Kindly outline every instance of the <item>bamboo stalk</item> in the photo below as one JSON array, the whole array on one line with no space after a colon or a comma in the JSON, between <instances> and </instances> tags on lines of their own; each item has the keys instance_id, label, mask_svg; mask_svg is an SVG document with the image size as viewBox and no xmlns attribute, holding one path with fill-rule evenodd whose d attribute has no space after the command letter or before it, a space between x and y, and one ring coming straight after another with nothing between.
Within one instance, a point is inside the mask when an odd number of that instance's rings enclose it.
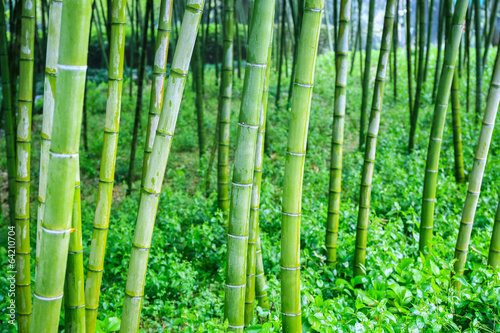
<instances>
[{"instance_id":1,"label":"bamboo stalk","mask_svg":"<svg viewBox=\"0 0 500 333\"><path fill-rule=\"evenodd\" d=\"M16 198L15 215L16 237L16 296L18 327L19 333L28 332L30 325L32 308L31 303L31 281L30 258L30 177L31 139L33 95L34 47L35 23L35 7L30 0L21 0L21 33L20 44L19 73L18 116L16 136L16 176L15 180Z\"/></svg>"},{"instance_id":2,"label":"bamboo stalk","mask_svg":"<svg viewBox=\"0 0 500 333\"><path fill-rule=\"evenodd\" d=\"M230 133L231 100L232 96L233 66L233 53L234 15L234 0L224 0L222 29L223 31L223 45L221 75L221 82L219 94L219 117L218 158L218 207L222 212L227 224L229 208L229 189L228 185L229 181L229 155Z\"/></svg>"},{"instance_id":3,"label":"bamboo stalk","mask_svg":"<svg viewBox=\"0 0 500 333\"><path fill-rule=\"evenodd\" d=\"M411 122L413 110L413 78L412 74L411 55L411 14L410 10L411 6L410 0L406 0L406 38L405 42L406 46L407 64L407 69L408 91L409 108L410 122ZM447 0L440 0L445 1Z\"/></svg>"},{"instance_id":4,"label":"bamboo stalk","mask_svg":"<svg viewBox=\"0 0 500 333\"><path fill-rule=\"evenodd\" d=\"M492 233L489 251L488 261L488 265L494 268L500 267L500 201L499 203L495 217Z\"/></svg>"},{"instance_id":5,"label":"bamboo stalk","mask_svg":"<svg viewBox=\"0 0 500 333\"><path fill-rule=\"evenodd\" d=\"M365 132L366 128L367 116L368 100L371 66L371 58L373 38L373 28L375 5L375 0L369 0L368 28L366 40L365 53L365 62L362 85L362 100L360 121L360 125L359 140L358 148L361 152L365 143L366 137Z\"/></svg>"},{"instance_id":6,"label":"bamboo stalk","mask_svg":"<svg viewBox=\"0 0 500 333\"><path fill-rule=\"evenodd\" d=\"M261 187L263 168L264 148L269 89L269 85L272 53L273 31L271 31L271 36L269 42L267 56L267 61L265 75L265 80L262 95L262 102L260 107L259 122L255 151L253 183L252 187L250 207L249 230L247 257L246 282L245 295L245 326L249 326L253 316L256 295L260 295L259 300L267 296L267 292L262 289L265 285L265 278L263 275L263 266L260 267L259 273L257 273L257 262L260 260L259 266L262 264L262 256L261 252L257 253L258 249L260 200ZM257 274L262 274L260 277L260 291L257 292ZM267 304L260 302L265 306Z\"/></svg>"},{"instance_id":7,"label":"bamboo stalk","mask_svg":"<svg viewBox=\"0 0 500 333\"><path fill-rule=\"evenodd\" d=\"M472 170L470 174L469 183L458 234L455 251L455 257L457 260L454 265L454 274L459 275L463 275L465 267L470 239L477 205L480 193L483 176L488 154L500 99L500 53L497 53L494 70L492 76L481 128L475 152ZM459 281L455 279L454 286L456 289L460 289L461 285Z\"/></svg>"},{"instance_id":8,"label":"bamboo stalk","mask_svg":"<svg viewBox=\"0 0 500 333\"><path fill-rule=\"evenodd\" d=\"M282 206L281 237L281 292L283 332L301 332L300 270L300 232L302 188L305 158L307 146L307 135L314 79L315 66L322 19L322 12L324 8L324 0L306 0L305 4L301 30L297 46L298 50L296 73L294 78L293 97L291 105L291 110L285 168Z\"/></svg>"},{"instance_id":9,"label":"bamboo stalk","mask_svg":"<svg viewBox=\"0 0 500 333\"><path fill-rule=\"evenodd\" d=\"M430 4L428 10L428 18L427 31L426 48L426 52L424 70L424 82L426 81L428 70L428 66L430 53L432 36L432 30L434 22L433 20L434 14L434 0L430 0Z\"/></svg>"},{"instance_id":10,"label":"bamboo stalk","mask_svg":"<svg viewBox=\"0 0 500 333\"><path fill-rule=\"evenodd\" d=\"M430 253L424 249L427 247L431 250L430 242L433 235L434 211L436 196L436 191L441 145L451 87L457 59L458 49L462 35L462 29L468 4L466 0L458 0L454 12L448 37L445 44L444 59L433 116L432 125L427 156L422 199L422 205L419 246L419 251L425 254Z\"/></svg>"},{"instance_id":11,"label":"bamboo stalk","mask_svg":"<svg viewBox=\"0 0 500 333\"><path fill-rule=\"evenodd\" d=\"M465 178L464 167L463 155L462 142L461 119L460 111L459 94L459 85L458 70L455 68L451 91L452 113L453 134L454 150L455 178L458 184L465 184L466 180Z\"/></svg>"},{"instance_id":12,"label":"bamboo stalk","mask_svg":"<svg viewBox=\"0 0 500 333\"><path fill-rule=\"evenodd\" d=\"M359 207L357 225L355 253L354 258L354 276L365 275L365 262L367 243L367 238L369 222L371 190L376 154L377 137L379 132L385 85L388 71L388 60L391 47L391 40L394 24L395 10L396 12L395 0L388 0L386 5L383 30L379 57L371 110L365 150L360 189Z\"/></svg>"},{"instance_id":13,"label":"bamboo stalk","mask_svg":"<svg viewBox=\"0 0 500 333\"><path fill-rule=\"evenodd\" d=\"M140 199L138 215L130 257L120 331L121 333L130 332L138 332L140 321L140 316L143 298L148 258L152 239L154 223L166 167L186 80L204 4L204 0L188 0L181 27L164 96L164 100L150 157L150 161Z\"/></svg>"},{"instance_id":14,"label":"bamboo stalk","mask_svg":"<svg viewBox=\"0 0 500 333\"><path fill-rule=\"evenodd\" d=\"M173 0L162 0L160 7L160 14L156 38L156 46L153 69L153 75L150 100L149 107L148 120L144 150L141 187L145 182L146 172L148 168L150 157L152 151L154 139L162 107L166 72L170 38Z\"/></svg>"},{"instance_id":15,"label":"bamboo stalk","mask_svg":"<svg viewBox=\"0 0 500 333\"><path fill-rule=\"evenodd\" d=\"M249 232L249 217L254 171L255 151L259 126L259 115L261 108L268 54L268 47L271 35L274 13L275 0L255 0L251 24L249 30L248 52L236 142L230 205L227 244L227 256L224 318L228 320L229 324L228 332L243 332L244 322L247 251Z\"/></svg>"},{"instance_id":16,"label":"bamboo stalk","mask_svg":"<svg viewBox=\"0 0 500 333\"><path fill-rule=\"evenodd\" d=\"M488 32L486 37L484 54L483 55L482 68L483 72L488 60L488 54L490 47L492 43L494 32L496 28L497 12L499 0L494 0L489 20L489 27ZM487 20L487 15L486 18Z\"/></svg>"},{"instance_id":17,"label":"bamboo stalk","mask_svg":"<svg viewBox=\"0 0 500 333\"><path fill-rule=\"evenodd\" d=\"M339 223L342 169L342 163L344 132L344 126L346 105L347 85L348 56L349 50L349 28L351 15L350 8L350 4L351 0L342 0L340 5L339 22L339 32L336 47L336 64L337 68L334 105L333 126L331 150L330 179L328 201L328 215L326 225L326 233L325 246L327 250L326 262L330 266L335 266L337 262L337 246Z\"/></svg>"},{"instance_id":18,"label":"bamboo stalk","mask_svg":"<svg viewBox=\"0 0 500 333\"><path fill-rule=\"evenodd\" d=\"M439 6L438 25L437 48L437 56L434 77L432 93L432 100L434 103L435 99L436 89L438 85L440 75L441 65L440 65L442 45L444 25L444 19L443 15L444 7L446 0L440 1ZM468 37L466 40L466 45L468 42ZM467 24L471 24L468 21Z\"/></svg>"},{"instance_id":19,"label":"bamboo stalk","mask_svg":"<svg viewBox=\"0 0 500 333\"><path fill-rule=\"evenodd\" d=\"M36 268L39 261L42 231L41 224L44 212L46 196L50 145L51 145L53 117L54 111L54 99L58 72L57 65L59 48L61 17L63 1L51 1L49 12L49 19L46 61L45 69L44 88L42 132L40 166L38 197L37 230L36 237Z\"/></svg>"},{"instance_id":20,"label":"bamboo stalk","mask_svg":"<svg viewBox=\"0 0 500 333\"><path fill-rule=\"evenodd\" d=\"M475 36L476 58L476 84L475 103L476 119L478 119L482 108L482 68L481 43L481 13L480 8L481 6L479 0L474 1L475 7L474 23L475 31Z\"/></svg>"},{"instance_id":21,"label":"bamboo stalk","mask_svg":"<svg viewBox=\"0 0 500 333\"><path fill-rule=\"evenodd\" d=\"M86 332L85 323L85 300L84 279L83 254L81 216L81 201L79 161L77 156L77 168L75 184L73 206L71 224L72 231L70 235L67 264L66 277L64 283L65 327L65 332L70 333L82 333Z\"/></svg>"},{"instance_id":22,"label":"bamboo stalk","mask_svg":"<svg viewBox=\"0 0 500 333\"><path fill-rule=\"evenodd\" d=\"M5 1L1 0L0 5L0 65L2 76L2 93L3 97L2 102L2 111L5 117L5 127L6 147L8 178L8 189L9 215L11 226L15 226L15 196L16 160L15 133L14 134L15 122L13 118L12 99L9 62L7 34L7 28L5 14Z\"/></svg>"},{"instance_id":23,"label":"bamboo stalk","mask_svg":"<svg viewBox=\"0 0 500 333\"><path fill-rule=\"evenodd\" d=\"M87 56L91 10L91 1L73 0L65 0L62 10L57 82L56 86L52 136L47 183L47 195L42 224L42 240L37 274L36 278L33 311L33 323L30 329L30 333L45 332L56 332L58 328L60 311L63 292L70 237L71 223L80 138L81 122L84 89L87 66Z\"/></svg>"},{"instance_id":24,"label":"bamboo stalk","mask_svg":"<svg viewBox=\"0 0 500 333\"><path fill-rule=\"evenodd\" d=\"M86 305L85 309L86 333L95 333L101 283L104 266L105 251L111 211L118 138L122 91L125 38L126 0L113 0L113 4L111 28L110 63L108 78L108 94L102 153L100 168L97 203L94 221L85 288Z\"/></svg>"}]
</instances>

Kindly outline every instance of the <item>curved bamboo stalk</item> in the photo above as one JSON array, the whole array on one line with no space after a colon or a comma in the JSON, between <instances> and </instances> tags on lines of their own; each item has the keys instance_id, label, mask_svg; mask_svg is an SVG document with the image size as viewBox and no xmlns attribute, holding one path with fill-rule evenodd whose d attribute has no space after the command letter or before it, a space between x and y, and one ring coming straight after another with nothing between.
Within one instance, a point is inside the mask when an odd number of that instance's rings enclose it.
<instances>
[{"instance_id":1,"label":"curved bamboo stalk","mask_svg":"<svg viewBox=\"0 0 500 333\"><path fill-rule=\"evenodd\" d=\"M366 38L365 55L365 63L363 75L362 88L362 101L360 121L360 126L359 143L358 147L360 151L365 144L366 136L365 134L367 117L368 99L368 91L370 79L371 69L371 58L373 38L373 28L375 4L375 0L369 0L368 29Z\"/></svg>"},{"instance_id":2,"label":"curved bamboo stalk","mask_svg":"<svg viewBox=\"0 0 500 333\"><path fill-rule=\"evenodd\" d=\"M451 24L451 29L445 44L444 59L433 116L433 118L426 163L422 201L422 206L420 230L419 251L425 253L429 253L424 249L429 246L433 235L434 209L436 197L436 188L439 164L439 157L447 110L450 97L450 93L460 41L468 3L467 0L458 0L455 9Z\"/></svg>"},{"instance_id":3,"label":"curved bamboo stalk","mask_svg":"<svg viewBox=\"0 0 500 333\"><path fill-rule=\"evenodd\" d=\"M470 175L468 188L455 249L455 257L457 260L454 265L455 274L459 275L463 274L467 257L468 248L474 220L477 204L479 198L483 176L495 122L500 100L500 53L497 53L494 70L492 77L482 124L475 153L473 166ZM454 283L455 288L460 289L461 283L457 279Z\"/></svg>"},{"instance_id":4,"label":"curved bamboo stalk","mask_svg":"<svg viewBox=\"0 0 500 333\"><path fill-rule=\"evenodd\" d=\"M9 215L11 226L15 226L15 189L16 167L16 153L14 131L15 122L13 118L12 107L12 97L10 77L9 60L7 46L7 28L5 14L5 1L1 0L0 5L0 65L2 76L2 93L3 97L2 102L2 110L5 116L5 126L6 148L8 174L9 208Z\"/></svg>"},{"instance_id":5,"label":"curved bamboo stalk","mask_svg":"<svg viewBox=\"0 0 500 333\"><path fill-rule=\"evenodd\" d=\"M256 283L258 274L262 274L259 278L261 279L259 287L264 289L265 283L265 277L263 276L263 264L260 268L259 273L257 273L257 263L260 259L260 264L262 264L262 256L260 251L257 255L259 241L259 214L261 186L263 168L264 148L267 112L272 51L273 31L271 31L271 36L268 47L266 71L259 117L259 125L255 150L254 169L253 183L252 187L250 209L248 246L246 276L245 301L245 326L249 326L252 319L257 291ZM258 293L260 299L267 297L267 292L261 288ZM257 258L258 254L260 258Z\"/></svg>"},{"instance_id":6,"label":"curved bamboo stalk","mask_svg":"<svg viewBox=\"0 0 500 333\"><path fill-rule=\"evenodd\" d=\"M81 204L80 173L79 160L77 156L77 167L71 224L72 231L71 231L69 244L66 277L64 282L65 312L65 332L70 333L85 333L85 300L84 279L83 254L81 216Z\"/></svg>"},{"instance_id":7,"label":"curved bamboo stalk","mask_svg":"<svg viewBox=\"0 0 500 333\"><path fill-rule=\"evenodd\" d=\"M86 332L91 333L95 332L101 283L104 265L105 252L113 192L114 176L118 139L123 77L123 69L125 40L126 0L113 0L111 31L110 64L108 78L108 94L102 154L100 168L97 203L94 221L85 288L85 297L86 301L85 308Z\"/></svg>"},{"instance_id":8,"label":"curved bamboo stalk","mask_svg":"<svg viewBox=\"0 0 500 333\"><path fill-rule=\"evenodd\" d=\"M218 208L222 211L227 223L229 208L229 192L228 188L229 178L229 154L230 132L230 119L232 91L233 69L233 58L234 4L234 0L224 0L223 21L222 27L223 31L223 38L222 67L221 82L219 96L219 117L218 158Z\"/></svg>"},{"instance_id":9,"label":"curved bamboo stalk","mask_svg":"<svg viewBox=\"0 0 500 333\"><path fill-rule=\"evenodd\" d=\"M370 209L371 188L375 162L377 138L379 131L385 84L388 72L388 61L391 48L391 41L396 7L395 0L387 0L386 5L382 37L373 97L365 150L360 189L359 207L357 224L356 241L354 261L354 275L365 275L365 262Z\"/></svg>"},{"instance_id":10,"label":"curved bamboo stalk","mask_svg":"<svg viewBox=\"0 0 500 333\"><path fill-rule=\"evenodd\" d=\"M494 268L500 267L500 201L499 203L495 217L492 233L489 251L488 261L488 265Z\"/></svg>"},{"instance_id":11,"label":"curved bamboo stalk","mask_svg":"<svg viewBox=\"0 0 500 333\"><path fill-rule=\"evenodd\" d=\"M268 47L271 35L274 13L275 0L256 0L253 8L253 18L250 27L247 59L236 143L229 215L227 246L227 257L224 318L229 320L229 332L243 332L244 324L245 296L247 250L249 233L249 216L254 172L255 154L261 107L266 72L268 53Z\"/></svg>"},{"instance_id":12,"label":"curved bamboo stalk","mask_svg":"<svg viewBox=\"0 0 500 333\"><path fill-rule=\"evenodd\" d=\"M337 41L336 60L336 64L337 68L334 105L333 126L331 150L330 179L328 199L328 214L326 226L326 231L325 246L327 250L326 262L330 266L335 266L337 262L337 246L339 222L342 169L342 162L344 131L345 112L346 108L348 53L349 53L349 29L351 13L350 0L341 0L339 20L339 33Z\"/></svg>"},{"instance_id":13,"label":"curved bamboo stalk","mask_svg":"<svg viewBox=\"0 0 500 333\"><path fill-rule=\"evenodd\" d=\"M49 156L52 134L52 129L54 109L54 99L56 87L56 82L58 73L57 66L59 48L61 17L63 1L51 1L50 5L46 59L44 85L43 113L42 128L40 167L38 198L37 231L36 236L36 253L35 262L37 267L39 259L42 233L41 223L43 217L46 197Z\"/></svg>"},{"instance_id":14,"label":"curved bamboo stalk","mask_svg":"<svg viewBox=\"0 0 500 333\"><path fill-rule=\"evenodd\" d=\"M40 254L35 286L33 313L33 323L30 329L30 333L45 332L56 332L58 328L60 311L63 294L71 226L71 220L74 197L80 138L81 122L84 90L87 66L87 59L91 10L91 0L65 0L62 11L57 83L56 87L52 137L47 184L47 195L42 224L42 232Z\"/></svg>"},{"instance_id":15,"label":"curved bamboo stalk","mask_svg":"<svg viewBox=\"0 0 500 333\"><path fill-rule=\"evenodd\" d=\"M322 12L324 8L324 0L306 0L305 3L300 37L297 44L298 50L296 73L294 78L293 97L291 107L284 179L281 226L282 230L281 239L281 293L283 332L301 332L300 272L300 230L302 189L305 158L307 146L307 135L314 79L315 66L322 19Z\"/></svg>"},{"instance_id":16,"label":"curved bamboo stalk","mask_svg":"<svg viewBox=\"0 0 500 333\"><path fill-rule=\"evenodd\" d=\"M144 151L142 175L142 180L141 185L145 184L146 171L147 171L156 131L162 108L167 62L171 28L171 23L173 0L161 0L160 13L156 39L156 48L153 69L153 75L150 100L146 137Z\"/></svg>"},{"instance_id":17,"label":"curved bamboo stalk","mask_svg":"<svg viewBox=\"0 0 500 333\"><path fill-rule=\"evenodd\" d=\"M416 131L418 123L418 114L420 106L420 99L422 92L424 80L424 59L425 55L424 51L425 45L425 0L418 0L419 16L418 14L419 22L419 30L418 41L419 41L418 54L417 86L414 103L412 110L412 113L410 121L410 132L408 149L409 153L413 152L415 144L416 135Z\"/></svg>"},{"instance_id":18,"label":"curved bamboo stalk","mask_svg":"<svg viewBox=\"0 0 500 333\"><path fill-rule=\"evenodd\" d=\"M19 70L18 116L16 136L16 176L15 180L16 198L15 215L16 237L16 294L18 329L20 333L29 331L32 309L31 304L31 281L30 258L30 173L31 138L33 97L34 48L35 22L35 7L31 0L22 0Z\"/></svg>"},{"instance_id":19,"label":"curved bamboo stalk","mask_svg":"<svg viewBox=\"0 0 500 333\"><path fill-rule=\"evenodd\" d=\"M189 66L197 34L204 3L204 0L188 0L175 51L169 77L164 95L164 99L151 154L145 182L141 193L137 220L131 252L131 256L128 271L120 332L137 332L139 328L141 308L143 299L148 257L151 245L154 223L169 153L174 133L180 105L188 73Z\"/></svg>"}]
</instances>

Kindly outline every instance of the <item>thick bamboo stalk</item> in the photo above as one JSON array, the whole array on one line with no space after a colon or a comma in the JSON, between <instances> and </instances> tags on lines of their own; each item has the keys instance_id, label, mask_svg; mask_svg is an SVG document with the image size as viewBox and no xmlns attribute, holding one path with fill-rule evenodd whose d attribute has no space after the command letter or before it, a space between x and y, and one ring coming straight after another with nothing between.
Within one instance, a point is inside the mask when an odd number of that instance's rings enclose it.
<instances>
[{"instance_id":1,"label":"thick bamboo stalk","mask_svg":"<svg viewBox=\"0 0 500 333\"><path fill-rule=\"evenodd\" d=\"M340 5L339 22L339 32L336 47L336 78L332 137L331 150L330 179L328 201L328 213L326 225L326 231L325 246L327 250L326 262L330 266L335 266L337 262L337 246L339 223L341 190L342 164L345 112L346 108L347 82L347 76L349 45L349 28L351 15L350 8L350 4L351 0L342 0Z\"/></svg>"},{"instance_id":2,"label":"thick bamboo stalk","mask_svg":"<svg viewBox=\"0 0 500 333\"><path fill-rule=\"evenodd\" d=\"M255 151L253 183L252 187L250 207L249 230L247 257L246 282L245 295L245 326L249 326L253 316L256 295L260 295L260 299L266 296L267 292L261 289L258 293L256 284L257 280L257 274L262 274L260 277L261 281L259 287L263 288L265 284L265 277L263 276L263 267L261 266L261 272L257 273L257 263L260 259L260 264L262 264L262 255L260 251L257 255L259 238L259 217L261 185L263 169L264 149L269 89L270 71L271 65L273 36L271 30L271 37L269 41L264 85L262 95L262 102L260 107L259 122Z\"/></svg>"},{"instance_id":3,"label":"thick bamboo stalk","mask_svg":"<svg viewBox=\"0 0 500 333\"><path fill-rule=\"evenodd\" d=\"M219 117L218 158L218 207L222 212L227 224L229 208L229 154L230 132L231 101L232 95L233 67L233 56L234 12L234 0L224 0L222 29L223 33L223 46L221 70L221 82L219 94Z\"/></svg>"},{"instance_id":4,"label":"thick bamboo stalk","mask_svg":"<svg viewBox=\"0 0 500 333\"><path fill-rule=\"evenodd\" d=\"M38 264L40 251L42 231L41 226L44 211L46 196L49 155L52 133L52 128L54 108L54 99L56 87L57 73L58 75L57 66L59 48L60 30L62 7L62 1L50 1L48 36L47 42L48 44L46 58L44 85L42 132L40 166L38 198L37 230L36 237L36 267Z\"/></svg>"},{"instance_id":5,"label":"thick bamboo stalk","mask_svg":"<svg viewBox=\"0 0 500 333\"><path fill-rule=\"evenodd\" d=\"M456 4L448 37L445 44L444 59L434 110L430 137L427 156L422 199L422 206L420 230L419 251L425 254L430 253L426 250L426 246L430 249L430 244L433 234L434 212L436 197L436 190L439 167L439 159L448 103L450 96L450 92L456 64L458 49L462 35L462 29L468 4L468 0L458 0Z\"/></svg>"},{"instance_id":6,"label":"thick bamboo stalk","mask_svg":"<svg viewBox=\"0 0 500 333\"><path fill-rule=\"evenodd\" d=\"M249 232L249 218L252 188L254 172L255 150L259 125L259 115L261 107L266 72L268 53L268 47L271 35L274 13L275 0L255 0L249 35L248 52L236 142L229 215L227 246L227 256L224 318L228 319L229 325L228 331L235 332L243 332L244 326L245 293L246 279L247 251Z\"/></svg>"},{"instance_id":7,"label":"thick bamboo stalk","mask_svg":"<svg viewBox=\"0 0 500 333\"><path fill-rule=\"evenodd\" d=\"M81 216L81 198L79 162L77 157L77 168L74 195L71 225L72 230L70 236L67 265L66 276L64 283L65 327L65 332L70 333L85 333L85 300L84 279L83 254Z\"/></svg>"},{"instance_id":8,"label":"thick bamboo stalk","mask_svg":"<svg viewBox=\"0 0 500 333\"><path fill-rule=\"evenodd\" d=\"M281 292L283 332L301 332L300 266L300 232L302 188L305 158L307 146L307 136L314 79L315 66L322 19L322 12L324 8L324 0L306 0L305 4L301 30L297 46L298 50L296 74L294 82L286 157L283 193L281 231Z\"/></svg>"},{"instance_id":9,"label":"thick bamboo stalk","mask_svg":"<svg viewBox=\"0 0 500 333\"><path fill-rule=\"evenodd\" d=\"M52 136L47 183L47 195L42 224L42 240L34 293L33 320L30 333L45 332L56 332L58 328L60 310L62 301L70 235L72 229L71 222L79 148L83 98L87 66L87 58L91 12L91 1L79 0L65 0L62 10L57 82L56 86Z\"/></svg>"},{"instance_id":10,"label":"thick bamboo stalk","mask_svg":"<svg viewBox=\"0 0 500 333\"><path fill-rule=\"evenodd\" d=\"M362 150L365 143L366 137L365 133L366 129L367 116L368 100L369 92L368 92L370 80L371 64L371 59L373 36L373 32L375 4L375 0L369 0L368 28L366 40L365 53L365 62L362 85L362 100L360 122L359 142L358 146L359 150Z\"/></svg>"},{"instance_id":11,"label":"thick bamboo stalk","mask_svg":"<svg viewBox=\"0 0 500 333\"><path fill-rule=\"evenodd\" d=\"M108 78L108 94L103 145L100 168L97 204L94 221L85 288L85 296L86 302L85 307L86 333L95 333L101 282L104 266L105 250L111 210L118 139L122 91L125 40L126 0L113 0L113 6L111 27L110 64Z\"/></svg>"},{"instance_id":12,"label":"thick bamboo stalk","mask_svg":"<svg viewBox=\"0 0 500 333\"><path fill-rule=\"evenodd\" d=\"M146 172L148 168L150 157L152 150L155 135L162 108L165 80L168 54L170 38L173 0L161 0L160 13L158 27L156 37L156 47L154 59L152 84L149 107L148 122L146 129L146 137L144 151L141 188L145 182Z\"/></svg>"},{"instance_id":13,"label":"thick bamboo stalk","mask_svg":"<svg viewBox=\"0 0 500 333\"><path fill-rule=\"evenodd\" d=\"M391 47L391 40L394 24L395 10L396 12L395 0L388 0L386 5L382 37L373 97L366 143L360 188L359 208L358 215L354 264L354 275L365 275L365 262L369 221L371 190L376 154L376 150L377 138L379 131L384 92L388 71L388 60Z\"/></svg>"},{"instance_id":14,"label":"thick bamboo stalk","mask_svg":"<svg viewBox=\"0 0 500 333\"><path fill-rule=\"evenodd\" d=\"M150 157L150 161L140 199L139 208L132 247L127 279L120 331L121 333L130 332L138 332L139 328L142 303L143 298L148 258L152 239L154 223L168 158L187 76L191 58L205 0L188 0L181 27L164 96L164 100Z\"/></svg>"},{"instance_id":15,"label":"thick bamboo stalk","mask_svg":"<svg viewBox=\"0 0 500 333\"><path fill-rule=\"evenodd\" d=\"M456 182L460 184L465 184L466 178L465 180L464 166L463 155L462 142L461 119L460 111L459 92L459 85L458 70L455 68L451 91L452 113L453 136L454 148L454 154L455 176Z\"/></svg>"},{"instance_id":16,"label":"thick bamboo stalk","mask_svg":"<svg viewBox=\"0 0 500 333\"><path fill-rule=\"evenodd\" d=\"M499 203L495 217L489 250L488 265L494 268L500 267L500 201Z\"/></svg>"},{"instance_id":17,"label":"thick bamboo stalk","mask_svg":"<svg viewBox=\"0 0 500 333\"><path fill-rule=\"evenodd\" d=\"M457 260L454 265L454 273L458 275L463 275L474 219L481 188L481 186L495 122L500 100L500 53L497 53L494 70L492 76L481 128L476 148L472 170L470 174L467 194L463 210L455 251L455 257ZM455 288L460 289L461 284L457 279L454 283Z\"/></svg>"},{"instance_id":18,"label":"thick bamboo stalk","mask_svg":"<svg viewBox=\"0 0 500 333\"><path fill-rule=\"evenodd\" d=\"M32 308L31 307L31 281L30 256L30 169L32 114L33 100L34 45L35 25L35 8L31 0L22 0L20 49L19 68L19 87L17 117L16 146L16 176L15 180L16 198L15 215L16 237L16 296L18 327L19 333L28 332L30 325Z\"/></svg>"},{"instance_id":19,"label":"thick bamboo stalk","mask_svg":"<svg viewBox=\"0 0 500 333\"><path fill-rule=\"evenodd\" d=\"M413 152L415 144L416 135L416 131L418 123L418 114L420 106L420 99L422 92L424 80L424 59L425 55L424 51L425 45L425 0L418 0L419 16L419 36L418 34L419 46L418 51L417 86L414 103L412 110L412 114L410 120L410 127L409 144L408 149L409 153Z\"/></svg>"},{"instance_id":20,"label":"thick bamboo stalk","mask_svg":"<svg viewBox=\"0 0 500 333\"><path fill-rule=\"evenodd\" d=\"M2 93L3 97L2 102L2 111L5 117L6 157L7 155L8 183L8 191L9 215L11 226L15 226L15 189L16 167L16 159L15 136L14 130L15 122L13 118L11 85L10 76L9 59L7 46L7 28L5 14L5 0L1 0L0 5L0 67L2 75Z\"/></svg>"}]
</instances>

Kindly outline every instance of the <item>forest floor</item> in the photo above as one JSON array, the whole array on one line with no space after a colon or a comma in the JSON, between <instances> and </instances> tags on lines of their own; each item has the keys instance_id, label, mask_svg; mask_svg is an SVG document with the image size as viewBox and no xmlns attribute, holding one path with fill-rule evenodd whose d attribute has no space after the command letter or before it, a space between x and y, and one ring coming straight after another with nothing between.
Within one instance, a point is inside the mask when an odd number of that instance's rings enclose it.
<instances>
[{"instance_id":1,"label":"forest floor","mask_svg":"<svg viewBox=\"0 0 500 333\"><path fill-rule=\"evenodd\" d=\"M409 121L406 62L402 48L398 58L397 99L394 95L394 75L386 84L373 184L367 258L367 275L353 279L352 271L360 178L363 156L358 150L359 114L362 93L358 59L348 79L344 162L338 258L340 262L335 269L325 266L324 245L329 175L334 86L333 53L319 56L312 104L302 203L301 252L302 312L304 332L500 332L500 272L489 271L486 266L492 226L500 192L500 135L498 121L494 132L475 219L462 290L456 293L449 287L456 238L467 188L456 184L454 176L454 158L450 108L443 140L437 191L433 254L426 260L417 255L423 178L433 107L431 96L434 77L435 51L431 54L429 70L423 93L415 152L408 155ZM141 328L145 332L223 332L224 273L226 250L224 223L216 201L216 167L210 172L210 192L206 198L205 183L208 154L200 161L196 129L195 95L190 74L183 99L159 205L148 268ZM138 191L141 171L150 82L145 90L136 162L134 191L128 198L125 193L137 87L129 95L129 85L125 79L113 201L99 314L100 332L113 332L121 314L125 283L138 205ZM270 89L266 153L262 185L260 219L263 254L271 311L257 309L251 332L278 332L280 323L280 214L289 111L286 106L289 78L284 79L282 101L276 106L277 76L273 68ZM82 211L84 257L88 260L97 193L107 91L107 84L89 82L87 96L88 120L88 150L81 149ZM474 97L475 68L471 67L470 111L466 111L466 68L460 78L463 149L466 173L470 171L480 126L476 119ZM215 70L211 67L205 71L205 113L204 126L207 150L211 147L215 129L218 89L215 83ZM32 159L32 212L31 247L34 255L39 165L41 114L34 116ZM243 80L234 79L230 140L234 144ZM2 212L7 212L5 144L2 138L0 150ZM6 286L6 218L4 217L0 237L1 283ZM491 51L484 78L482 114L484 106L496 49ZM4 322L8 298L0 292L0 320ZM369 106L378 52L373 53Z\"/></svg>"}]
</instances>

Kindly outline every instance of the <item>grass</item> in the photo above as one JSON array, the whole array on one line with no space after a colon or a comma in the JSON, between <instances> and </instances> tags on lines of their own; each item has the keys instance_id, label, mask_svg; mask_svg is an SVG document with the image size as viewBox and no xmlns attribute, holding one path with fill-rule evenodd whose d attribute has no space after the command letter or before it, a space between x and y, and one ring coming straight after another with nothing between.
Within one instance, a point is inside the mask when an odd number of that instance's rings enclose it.
<instances>
[{"instance_id":1,"label":"grass","mask_svg":"<svg viewBox=\"0 0 500 333\"><path fill-rule=\"evenodd\" d=\"M398 56L398 97L394 100L392 80L386 86L372 192L372 204L366 265L368 275L352 279L352 268L362 155L357 149L361 89L358 58L348 79L344 163L338 259L340 263L334 270L324 265L324 242L329 178L330 136L332 126L334 82L333 53L321 55L317 63L304 181L301 238L302 272L302 313L305 332L500 332L500 272L488 270L485 266L500 186L498 180L500 165L500 135L497 128L494 132L476 215L462 291L456 292L449 288L455 243L467 188L455 183L450 107L443 141L438 182L433 254L427 261L418 255L418 236L425 161L433 108L431 94L436 52L431 53L430 70L424 88L415 153L407 155L409 120L405 52L400 48ZM185 91L159 206L148 267L141 327L142 332L223 332L224 269L226 252L224 223L215 200L216 168L210 174L211 193L205 198L204 182L208 157L199 160L196 133L195 95L190 75ZM136 91L129 95L129 85L125 79L114 194L99 314L100 332L115 332L121 314L124 288L138 206L138 192L149 97L150 80L145 90L136 164L135 190L129 198L125 196L125 185L132 134ZM270 90L267 148L264 163L260 219L264 263L272 311L258 309L250 332L280 332L280 213L289 110L283 105L275 106L277 75L273 69ZM82 179L82 214L84 257L88 258L96 200L106 101L107 84L89 82L87 97L89 120L89 151L81 151ZM465 112L465 70L460 81L465 171L470 171L479 130L474 111L474 66L471 70L471 111ZM212 141L215 127L218 89L213 66L205 71L205 136ZM34 117L32 160L32 201L37 197L41 116L37 113ZM6 217L3 217L0 240L1 281L7 285ZM232 110L231 137L234 143L242 84L235 76ZM5 142L1 140L0 165L3 178L1 192L3 212L7 213ZM485 73L483 95L486 96L495 54L493 49ZM8 300L4 292L0 297L1 320L6 319ZM36 204L32 203L32 254L35 246ZM106 73L92 70L90 78L101 83ZM12 327L2 325L1 332L10 332ZM288 90L289 78L285 78L283 92ZM372 87L376 69L372 65ZM286 104L287 97L283 94L281 103Z\"/></svg>"}]
</instances>

